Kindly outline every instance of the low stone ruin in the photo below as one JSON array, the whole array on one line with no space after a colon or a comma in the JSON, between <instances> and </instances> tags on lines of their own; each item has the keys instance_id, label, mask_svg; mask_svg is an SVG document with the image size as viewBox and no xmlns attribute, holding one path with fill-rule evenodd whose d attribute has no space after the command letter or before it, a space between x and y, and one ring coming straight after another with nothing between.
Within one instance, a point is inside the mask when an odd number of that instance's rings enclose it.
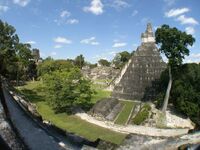
<instances>
[{"instance_id":1,"label":"low stone ruin","mask_svg":"<svg viewBox=\"0 0 200 150\"><path fill-rule=\"evenodd\" d=\"M82 69L82 73L85 74L83 75L90 79L94 81L95 80L102 80L106 81L107 80L108 82L115 78L119 73L121 71L118 69L114 69L113 67L99 66L97 67L96 67L92 69L88 68L90 67L85 67Z\"/></svg>"},{"instance_id":2,"label":"low stone ruin","mask_svg":"<svg viewBox=\"0 0 200 150\"><path fill-rule=\"evenodd\" d=\"M102 100L101 100L97 102L89 112L89 114L97 118L100 118L104 120L108 120L113 121L117 115L121 110L122 109L122 105L119 101L119 100L111 98L107 98Z\"/></svg>"}]
</instances>

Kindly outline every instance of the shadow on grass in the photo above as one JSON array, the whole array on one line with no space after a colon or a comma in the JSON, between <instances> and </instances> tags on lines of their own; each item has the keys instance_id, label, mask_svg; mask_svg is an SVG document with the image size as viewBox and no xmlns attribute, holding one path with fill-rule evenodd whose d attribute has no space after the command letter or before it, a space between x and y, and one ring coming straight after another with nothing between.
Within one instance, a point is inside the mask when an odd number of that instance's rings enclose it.
<instances>
[{"instance_id":1,"label":"shadow on grass","mask_svg":"<svg viewBox=\"0 0 200 150\"><path fill-rule=\"evenodd\" d=\"M44 97L40 95L36 94L38 93L32 90L24 89L22 89L21 92L30 102L34 103L42 101L44 101Z\"/></svg>"}]
</instances>

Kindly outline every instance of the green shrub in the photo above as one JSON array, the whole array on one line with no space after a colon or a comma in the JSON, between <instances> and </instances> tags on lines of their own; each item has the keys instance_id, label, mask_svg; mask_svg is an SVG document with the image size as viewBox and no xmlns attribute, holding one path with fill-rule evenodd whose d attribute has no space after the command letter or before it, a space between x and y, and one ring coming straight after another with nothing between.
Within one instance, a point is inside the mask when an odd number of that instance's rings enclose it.
<instances>
[{"instance_id":1,"label":"green shrub","mask_svg":"<svg viewBox=\"0 0 200 150\"><path fill-rule=\"evenodd\" d=\"M140 110L136 116L134 117L132 123L133 121L133 124L139 125L145 121L148 117L149 115L149 111L151 110L151 106L148 104L144 104L144 105Z\"/></svg>"},{"instance_id":2,"label":"green shrub","mask_svg":"<svg viewBox=\"0 0 200 150\"><path fill-rule=\"evenodd\" d=\"M171 88L169 103L172 103L178 111L184 114L189 117L192 121L200 125L200 74L200 64L196 64L192 63L193 64L185 64L183 65L178 69L174 71L172 89ZM161 76L156 92L157 91L158 93L155 100L157 105L157 107L161 107L163 102L165 93L167 88L168 80L168 72L164 71Z\"/></svg>"},{"instance_id":3,"label":"green shrub","mask_svg":"<svg viewBox=\"0 0 200 150\"><path fill-rule=\"evenodd\" d=\"M43 76L46 93L48 93L47 98L48 96L47 100L48 104L52 107L55 112L60 112L58 113L69 111L69 112L74 108L79 107L83 108L87 108L90 106L92 95L94 91L91 89L91 85L90 81L83 78L81 73L79 69L74 67L67 71L54 71L50 74L46 74Z\"/></svg>"}]
</instances>

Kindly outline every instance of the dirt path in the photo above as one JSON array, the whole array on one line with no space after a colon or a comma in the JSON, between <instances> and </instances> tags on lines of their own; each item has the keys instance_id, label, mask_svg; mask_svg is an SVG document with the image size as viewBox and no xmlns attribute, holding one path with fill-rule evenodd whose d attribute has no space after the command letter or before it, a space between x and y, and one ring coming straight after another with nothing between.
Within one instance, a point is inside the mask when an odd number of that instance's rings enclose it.
<instances>
[{"instance_id":1,"label":"dirt path","mask_svg":"<svg viewBox=\"0 0 200 150\"><path fill-rule=\"evenodd\" d=\"M117 125L111 122L107 121L102 121L98 120L93 117L92 117L85 113L78 113L75 115L86 121L102 127L118 132L127 134L132 133L144 135L150 136L165 137L169 137L180 136L188 133L188 129L160 129L151 127L139 126L128 125L126 126Z\"/></svg>"}]
</instances>

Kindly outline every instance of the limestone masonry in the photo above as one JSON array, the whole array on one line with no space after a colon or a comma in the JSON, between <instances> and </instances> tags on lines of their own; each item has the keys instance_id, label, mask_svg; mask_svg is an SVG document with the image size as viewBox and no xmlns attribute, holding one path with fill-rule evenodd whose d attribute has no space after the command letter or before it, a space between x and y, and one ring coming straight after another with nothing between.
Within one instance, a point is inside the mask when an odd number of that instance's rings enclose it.
<instances>
[{"instance_id":1,"label":"limestone masonry","mask_svg":"<svg viewBox=\"0 0 200 150\"><path fill-rule=\"evenodd\" d=\"M146 33L142 33L141 38L142 42L132 57L122 70L120 75L119 76L115 81L114 85L115 85L113 90L112 97L121 99L134 100L151 99L155 94L154 87L153 89L154 84L151 84L155 81L160 77L162 71L166 68L166 64L163 61L157 48L155 43L155 39L152 28L151 24L149 23L145 32Z\"/></svg>"}]
</instances>

